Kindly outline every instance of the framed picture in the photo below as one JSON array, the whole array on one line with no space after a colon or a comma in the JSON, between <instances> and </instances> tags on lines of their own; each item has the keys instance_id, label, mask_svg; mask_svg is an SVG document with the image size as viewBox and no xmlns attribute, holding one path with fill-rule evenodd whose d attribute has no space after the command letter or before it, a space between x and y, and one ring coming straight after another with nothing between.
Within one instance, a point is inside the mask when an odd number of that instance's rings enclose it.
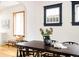
<instances>
[{"instance_id":1,"label":"framed picture","mask_svg":"<svg viewBox=\"0 0 79 59\"><path fill-rule=\"evenodd\" d=\"M79 25L79 1L72 1L72 25L74 26L75 25Z\"/></svg>"},{"instance_id":2,"label":"framed picture","mask_svg":"<svg viewBox=\"0 0 79 59\"><path fill-rule=\"evenodd\" d=\"M45 6L44 7L44 26L61 26L62 24L62 3L53 5Z\"/></svg>"},{"instance_id":3,"label":"framed picture","mask_svg":"<svg viewBox=\"0 0 79 59\"><path fill-rule=\"evenodd\" d=\"M2 20L1 21L1 27L4 29L9 29L10 27L10 19L4 19Z\"/></svg>"}]
</instances>

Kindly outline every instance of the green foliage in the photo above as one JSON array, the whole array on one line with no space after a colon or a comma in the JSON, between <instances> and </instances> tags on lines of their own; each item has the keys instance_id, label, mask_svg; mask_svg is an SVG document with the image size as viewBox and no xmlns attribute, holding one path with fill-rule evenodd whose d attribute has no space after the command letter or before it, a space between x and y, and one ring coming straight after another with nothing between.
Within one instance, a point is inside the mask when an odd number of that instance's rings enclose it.
<instances>
[{"instance_id":1,"label":"green foliage","mask_svg":"<svg viewBox=\"0 0 79 59\"><path fill-rule=\"evenodd\" d=\"M40 31L43 37L44 36L50 36L52 34L53 30L52 28L46 29L45 31L41 28L40 27Z\"/></svg>"}]
</instances>

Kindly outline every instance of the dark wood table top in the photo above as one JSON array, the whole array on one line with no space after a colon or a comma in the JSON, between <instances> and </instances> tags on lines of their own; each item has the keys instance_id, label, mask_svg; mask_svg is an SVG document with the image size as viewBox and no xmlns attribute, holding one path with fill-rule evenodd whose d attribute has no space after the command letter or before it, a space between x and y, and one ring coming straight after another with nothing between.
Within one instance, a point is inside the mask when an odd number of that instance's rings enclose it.
<instances>
[{"instance_id":1,"label":"dark wood table top","mask_svg":"<svg viewBox=\"0 0 79 59\"><path fill-rule=\"evenodd\" d=\"M53 47L47 46L44 45L44 42L40 41L31 41L29 42L21 42L16 44L17 46L21 46L27 48L35 49L43 51L51 52L52 54L52 52L59 53L65 55L66 55L79 56L79 45L64 45L68 47L67 48L59 49Z\"/></svg>"}]
</instances>

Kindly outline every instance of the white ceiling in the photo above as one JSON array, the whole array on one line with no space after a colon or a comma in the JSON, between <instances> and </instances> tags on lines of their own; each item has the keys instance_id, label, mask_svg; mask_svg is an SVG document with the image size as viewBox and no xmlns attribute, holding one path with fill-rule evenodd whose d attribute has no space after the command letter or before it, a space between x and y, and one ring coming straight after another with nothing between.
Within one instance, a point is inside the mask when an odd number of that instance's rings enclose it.
<instances>
[{"instance_id":1,"label":"white ceiling","mask_svg":"<svg viewBox=\"0 0 79 59\"><path fill-rule=\"evenodd\" d=\"M19 4L19 2L13 1L0 1L0 10L5 8L13 6Z\"/></svg>"}]
</instances>

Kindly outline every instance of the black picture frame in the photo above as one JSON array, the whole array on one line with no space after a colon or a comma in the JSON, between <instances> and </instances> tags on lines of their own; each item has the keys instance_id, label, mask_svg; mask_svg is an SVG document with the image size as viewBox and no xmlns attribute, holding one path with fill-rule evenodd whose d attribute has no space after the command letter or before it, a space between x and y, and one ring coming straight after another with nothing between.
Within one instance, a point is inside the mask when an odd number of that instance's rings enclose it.
<instances>
[{"instance_id":1,"label":"black picture frame","mask_svg":"<svg viewBox=\"0 0 79 59\"><path fill-rule=\"evenodd\" d=\"M62 3L58 3L60 4L48 5L49 6L44 6L44 26L62 26ZM52 9L56 9L54 8L59 8L59 15L56 16L60 17L58 19L59 22L55 23L57 22L53 23L47 23L46 20L47 16L47 12L45 12L49 9L54 10ZM51 11L53 12L55 11ZM53 14L54 13L52 13L52 14ZM54 19L53 18L53 20L54 20Z\"/></svg>"},{"instance_id":2,"label":"black picture frame","mask_svg":"<svg viewBox=\"0 0 79 59\"><path fill-rule=\"evenodd\" d=\"M79 4L79 1L71 1L72 3L72 25L75 26L79 25L79 22L76 22L76 18L75 20L76 14L75 9L75 5Z\"/></svg>"}]
</instances>

